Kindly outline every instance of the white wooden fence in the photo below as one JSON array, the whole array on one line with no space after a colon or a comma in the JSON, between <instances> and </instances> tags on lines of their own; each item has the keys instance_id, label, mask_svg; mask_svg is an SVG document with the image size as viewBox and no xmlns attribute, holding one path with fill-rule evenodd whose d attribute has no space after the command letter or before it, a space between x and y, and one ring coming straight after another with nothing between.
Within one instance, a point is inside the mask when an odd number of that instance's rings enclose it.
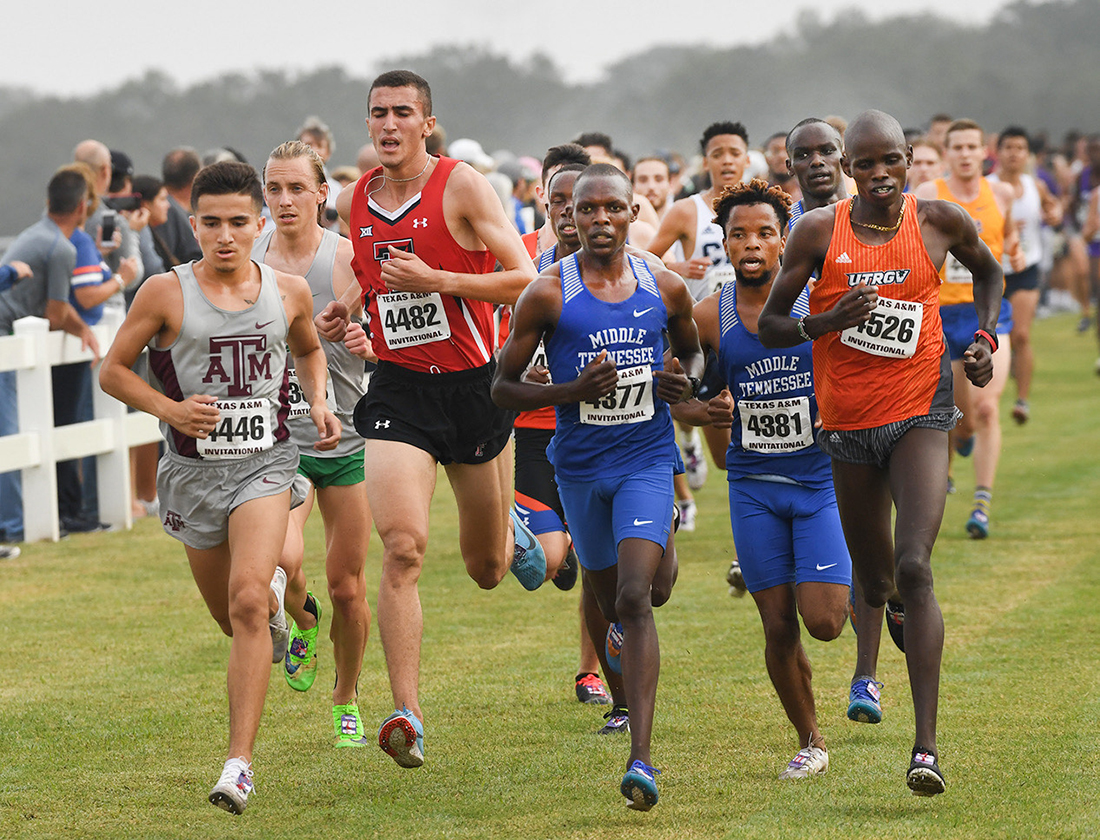
<instances>
[{"instance_id":1,"label":"white wooden fence","mask_svg":"<svg viewBox=\"0 0 1100 840\"><path fill-rule=\"evenodd\" d=\"M27 317L14 322L12 336L0 337L0 371L17 371L19 434L0 437L0 472L21 470L25 541L59 540L60 528L57 500L56 462L97 455L97 480L100 521L129 529L132 524L129 448L161 439L156 418L144 413L128 413L126 406L103 392L98 385L98 368L93 371L94 420L54 428L51 367L91 359L93 354L81 348L79 339L60 331L50 331L46 319ZM103 354L109 347L121 321L119 314L106 312L102 323L93 328Z\"/></svg>"}]
</instances>

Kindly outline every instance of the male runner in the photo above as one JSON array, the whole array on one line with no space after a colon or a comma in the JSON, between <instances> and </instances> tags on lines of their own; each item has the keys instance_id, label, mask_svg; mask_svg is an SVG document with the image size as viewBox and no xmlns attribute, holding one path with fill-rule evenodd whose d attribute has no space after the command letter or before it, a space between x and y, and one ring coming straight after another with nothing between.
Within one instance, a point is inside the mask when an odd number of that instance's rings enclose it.
<instances>
[{"instance_id":1,"label":"male runner","mask_svg":"<svg viewBox=\"0 0 1100 840\"><path fill-rule=\"evenodd\" d=\"M912 142L913 154L913 164L909 171L907 182L907 192L912 192L923 183L934 180L944 175L944 169L942 149L932 140L925 138L918 138Z\"/></svg>"},{"instance_id":2,"label":"male runner","mask_svg":"<svg viewBox=\"0 0 1100 840\"><path fill-rule=\"evenodd\" d=\"M665 270L651 271L644 260L626 252L627 229L637 212L629 179L612 165L592 165L574 184L574 214L582 250L549 268L518 301L492 390L497 403L521 409L557 404L557 426L550 453L562 499L584 571L584 584L595 596L605 620L623 624L621 668L631 715L631 753L620 789L632 808L646 811L657 801L656 772L651 765L650 742L659 668L659 649L651 606L666 601L675 575L670 553L665 551L672 519L672 475L678 458L668 404L692 395L692 383L680 371L697 374L701 360L688 291L676 275ZM550 385L524 381L524 374L541 340L545 345L551 376ZM666 329L674 359L669 372L663 366L663 333ZM597 639L602 625L589 625L590 634Z\"/></svg>"},{"instance_id":3,"label":"male runner","mask_svg":"<svg viewBox=\"0 0 1100 840\"><path fill-rule=\"evenodd\" d=\"M647 156L636 161L633 168L632 179L635 190L649 200L657 214L659 220L663 220L670 210L673 204L671 176L668 162L661 156Z\"/></svg>"},{"instance_id":4,"label":"male runner","mask_svg":"<svg viewBox=\"0 0 1100 840\"><path fill-rule=\"evenodd\" d=\"M804 212L834 204L848 197L841 164L843 145L841 136L831 124L819 118L807 118L796 125L790 132L787 140L788 166L798 180L803 198L793 205L789 225L791 230ZM854 578L851 602L853 627L858 628L855 672L851 681L847 716L854 722L881 723L881 683L876 680L877 665L884 608L871 606L861 594L859 580Z\"/></svg>"},{"instance_id":5,"label":"male runner","mask_svg":"<svg viewBox=\"0 0 1100 840\"><path fill-rule=\"evenodd\" d=\"M511 452L508 446L514 415L494 406L489 395L496 343L493 303L512 303L536 273L526 251L490 184L469 165L428 155L424 145L435 125L428 82L410 71L387 71L374 80L368 95L368 129L382 164L339 195L338 208L352 232L354 270L361 286L378 367L355 413L355 427L365 439L366 491L383 548L383 570L376 612L396 710L379 727L379 745L403 768L423 765L423 716L418 693L422 615L417 585L426 551L429 510L439 464L443 464L458 504L460 549L469 575L483 588L494 588L510 568L527 590L537 588L545 579L545 557L537 541L511 510ZM325 338L342 338L349 311L336 301L319 316Z\"/></svg>"},{"instance_id":6,"label":"male runner","mask_svg":"<svg viewBox=\"0 0 1100 840\"><path fill-rule=\"evenodd\" d=\"M973 453L976 485L972 512L966 523L966 530L974 540L988 537L992 491L1001 448L999 402L1008 378L1011 359L1009 334L1013 326L1011 305L1006 299L1002 301L998 318L993 380L987 388L978 388L962 376L963 357L980 320L975 304L971 272L950 255L941 269L940 309L944 330L952 360L956 403L964 415L954 433L955 451L962 455ZM1023 270L1026 258L1018 246L1019 237L1010 215L1015 193L1009 185L991 182L981 174L986 149L983 130L973 120L954 121L947 130L945 153L947 176L921 186L913 193L919 198L953 201L963 207L974 220L980 236L998 261L1007 254L1015 271Z\"/></svg>"},{"instance_id":7,"label":"male runner","mask_svg":"<svg viewBox=\"0 0 1100 840\"><path fill-rule=\"evenodd\" d=\"M1005 295L1012 307L1012 330L1010 335L1017 395L1011 416L1019 424L1026 423L1030 416L1029 397L1034 365L1034 357L1030 339L1030 331L1040 297L1040 265L1043 257L1042 230L1043 224L1054 228L1062 222L1062 207L1043 181L1028 172L1031 161L1031 142L1027 131L1018 126L1008 126L997 137L997 170L988 180L992 183L1002 182L1012 188L1014 198L1010 213L1017 229L1020 249L1024 256L1025 268L1014 272L1010 260L1002 257L1002 267L1005 273Z\"/></svg>"},{"instance_id":8,"label":"male runner","mask_svg":"<svg viewBox=\"0 0 1100 840\"><path fill-rule=\"evenodd\" d=\"M917 795L935 795L946 788L937 760L936 719L944 624L933 590L930 557L946 499L947 433L958 417L952 401L949 359L938 314L939 267L950 252L973 272L980 327L964 356L964 372L979 387L990 381L1001 283L1000 265L979 238L971 217L950 202L918 200L902 193L911 158L900 123L881 111L866 111L851 124L845 136L844 172L856 181L858 196L805 214L789 237L782 268L758 320L759 338L766 347L783 347L814 340L814 381L824 433L818 436L819 446L831 456L837 504L856 575L868 602L878 607L892 597L904 604L903 638L916 720L915 744L906 782ZM810 296L810 314L795 320L789 313L815 269L821 275ZM891 524L891 505L896 506L896 526Z\"/></svg>"},{"instance_id":9,"label":"male runner","mask_svg":"<svg viewBox=\"0 0 1100 840\"><path fill-rule=\"evenodd\" d=\"M318 437L317 451L331 449L339 442L340 423L325 405L325 357L313 326L310 293L304 279L254 264L249 254L261 228L262 185L252 167L228 161L210 166L197 174L192 191L192 226L204 258L145 280L103 363L99 380L104 390L127 404L158 417L169 448L158 468L158 492L165 531L183 542L192 573L212 617L232 640L228 665L229 757L209 797L213 804L240 815L253 788L251 760L270 674L269 661L281 661L284 651L273 648L273 636L285 646L283 595L287 579L277 565L286 530L298 454L287 429L288 344ZM147 344L155 388L130 369Z\"/></svg>"},{"instance_id":10,"label":"male runner","mask_svg":"<svg viewBox=\"0 0 1100 840\"><path fill-rule=\"evenodd\" d=\"M681 262L670 261L665 264L684 279L695 300L701 300L734 276L723 247L722 232L715 223L712 208L714 200L723 188L741 182L748 160L748 137L746 128L739 122L716 122L707 127L700 141L704 167L710 178L710 187L701 193L676 201L664 219L648 250L663 257L676 242L680 244L685 260ZM692 430L685 448L685 463L688 481L693 489L701 488L706 478L706 460ZM702 431L712 458L721 468L730 440L729 431L707 426ZM716 362L709 358L700 396L708 398L717 394L724 385L715 374Z\"/></svg>"},{"instance_id":11,"label":"male runner","mask_svg":"<svg viewBox=\"0 0 1100 840\"><path fill-rule=\"evenodd\" d=\"M319 601L308 591L302 566L304 551L303 531L315 494L325 526L326 557L325 562L329 596L334 611L331 629L336 676L333 692L333 720L336 747L364 746L370 742L364 732L356 701L357 685L372 615L367 603L364 568L370 530L370 510L364 486L363 440L355 431L351 414L363 393L363 361L345 345L323 341L322 345L330 375L327 402L340 421L342 433L338 446L322 453L312 448L309 409L292 367L288 424L291 442L300 450L298 472L310 480L311 488L305 503L291 512L280 564L287 574L286 612L291 616L290 640L284 663L284 677L293 690L306 691L312 686L317 672L316 642L321 612ZM324 226L328 190L322 158L303 141L290 141L273 149L264 168L264 195L274 223L272 231L263 231L253 247L253 258L280 271L304 276L310 287L315 317L350 288L359 289L351 267L352 243ZM357 322L344 341L362 340L363 330Z\"/></svg>"},{"instance_id":12,"label":"male runner","mask_svg":"<svg viewBox=\"0 0 1100 840\"><path fill-rule=\"evenodd\" d=\"M786 133L782 132L775 132L767 139L762 150L763 154L768 166L767 183L772 186L777 186L789 194L794 201L799 201L802 197L799 183L787 164Z\"/></svg>"},{"instance_id":13,"label":"male runner","mask_svg":"<svg viewBox=\"0 0 1100 840\"><path fill-rule=\"evenodd\" d=\"M789 222L790 195L782 189L757 179L727 188L715 203L716 217L725 234L726 251L736 273L735 280L697 304L693 310L703 351L716 350L723 379L731 385L707 403L695 400L671 410L693 423L732 426L732 440L727 456L731 526L743 575L756 603L764 627L766 668L790 722L795 728L801 747L778 778L797 779L827 772L829 759L817 721L809 661L800 642L799 614L811 636L827 642L839 636L846 620L852 568L837 510L828 457L816 445L814 423L817 414L810 345L803 344L782 352L763 348L756 334L757 320L779 268ZM801 293L793 309L795 316L809 314L807 292Z\"/></svg>"}]
</instances>

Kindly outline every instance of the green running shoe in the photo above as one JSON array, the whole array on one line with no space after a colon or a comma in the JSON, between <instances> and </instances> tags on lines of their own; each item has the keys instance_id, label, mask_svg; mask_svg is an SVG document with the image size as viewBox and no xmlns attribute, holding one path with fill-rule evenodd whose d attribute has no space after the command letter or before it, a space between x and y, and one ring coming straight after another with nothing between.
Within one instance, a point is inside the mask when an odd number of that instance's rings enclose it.
<instances>
[{"instance_id":1,"label":"green running shoe","mask_svg":"<svg viewBox=\"0 0 1100 840\"><path fill-rule=\"evenodd\" d=\"M289 642L284 661L284 675L287 683L292 689L303 692L309 690L313 685L317 671L316 641L320 624L321 606L311 593L307 593L317 607L317 623L313 628L306 630L299 629L294 621L290 621Z\"/></svg>"},{"instance_id":2,"label":"green running shoe","mask_svg":"<svg viewBox=\"0 0 1100 840\"><path fill-rule=\"evenodd\" d=\"M335 735L334 744L337 748L350 747L363 747L370 743L370 739L365 737L361 717L356 703L340 705L333 705L333 716Z\"/></svg>"}]
</instances>

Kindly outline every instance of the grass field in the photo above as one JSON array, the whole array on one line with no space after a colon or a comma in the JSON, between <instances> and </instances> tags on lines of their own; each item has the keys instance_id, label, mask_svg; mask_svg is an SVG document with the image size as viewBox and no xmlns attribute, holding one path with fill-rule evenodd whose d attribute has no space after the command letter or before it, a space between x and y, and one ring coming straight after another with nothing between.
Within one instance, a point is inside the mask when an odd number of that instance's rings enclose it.
<instances>
[{"instance_id":1,"label":"grass field","mask_svg":"<svg viewBox=\"0 0 1100 840\"><path fill-rule=\"evenodd\" d=\"M1037 324L1038 373L1029 425L1017 428L1007 417L1014 385L1005 394L1004 446L989 541L971 542L964 533L972 478L968 461L955 465L960 494L950 497L933 564L947 628L938 736L948 792L931 800L913 797L904 784L914 723L902 655L884 638L880 668L885 720L875 727L844 718L855 647L850 628L829 645L807 640L821 722L832 758L828 775L798 783L775 780L798 746L764 670L762 630L751 599L730 599L723 579L732 551L721 476L712 475L700 496L699 530L678 539L682 573L672 599L657 615L663 657L653 749L660 776L660 804L646 815L627 811L617 790L629 746L625 739L597 738L601 710L576 703L571 685L577 658L577 595L548 586L530 595L509 576L494 592L481 592L466 576L456 549L454 501L442 479L433 510L432 536L421 588L425 617L422 699L428 718L425 767L403 771L377 748L335 751L330 745L331 646L321 633L321 676L310 694L292 693L274 670L255 760L257 788L246 814L237 819L204 801L224 758L226 719L224 671L229 644L206 614L178 545L147 519L129 533L81 536L26 548L20 558L0 565L0 635L8 650L0 683L0 838L743 838L1094 838L1100 835L1100 644L1100 516L1100 381L1093 372L1095 338L1077 335L1067 315ZM392 708L380 645L373 627L360 684L360 706L370 729ZM310 579L320 579L316 516L307 537ZM380 546L373 542L366 572L372 606L379 576Z\"/></svg>"}]
</instances>

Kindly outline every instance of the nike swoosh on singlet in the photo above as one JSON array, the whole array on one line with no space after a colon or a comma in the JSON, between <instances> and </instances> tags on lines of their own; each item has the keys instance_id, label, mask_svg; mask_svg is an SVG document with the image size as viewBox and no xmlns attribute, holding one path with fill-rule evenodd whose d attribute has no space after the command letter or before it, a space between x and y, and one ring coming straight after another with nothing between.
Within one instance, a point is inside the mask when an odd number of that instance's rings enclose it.
<instances>
[{"instance_id":1,"label":"nike swoosh on singlet","mask_svg":"<svg viewBox=\"0 0 1100 840\"><path fill-rule=\"evenodd\" d=\"M822 571L839 565L836 563L824 565L818 564L816 566L817 571Z\"/></svg>"},{"instance_id":2,"label":"nike swoosh on singlet","mask_svg":"<svg viewBox=\"0 0 1100 840\"><path fill-rule=\"evenodd\" d=\"M263 329L267 326L273 323L274 319L269 321L262 324L257 322L255 326L257 330Z\"/></svg>"},{"instance_id":3,"label":"nike swoosh on singlet","mask_svg":"<svg viewBox=\"0 0 1100 840\"><path fill-rule=\"evenodd\" d=\"M634 317L640 317L650 311L654 308L652 307L639 311L635 309L633 312Z\"/></svg>"},{"instance_id":4,"label":"nike swoosh on singlet","mask_svg":"<svg viewBox=\"0 0 1100 840\"><path fill-rule=\"evenodd\" d=\"M640 526L648 524L652 524L653 520L640 520L635 518L633 522L634 526Z\"/></svg>"}]
</instances>

